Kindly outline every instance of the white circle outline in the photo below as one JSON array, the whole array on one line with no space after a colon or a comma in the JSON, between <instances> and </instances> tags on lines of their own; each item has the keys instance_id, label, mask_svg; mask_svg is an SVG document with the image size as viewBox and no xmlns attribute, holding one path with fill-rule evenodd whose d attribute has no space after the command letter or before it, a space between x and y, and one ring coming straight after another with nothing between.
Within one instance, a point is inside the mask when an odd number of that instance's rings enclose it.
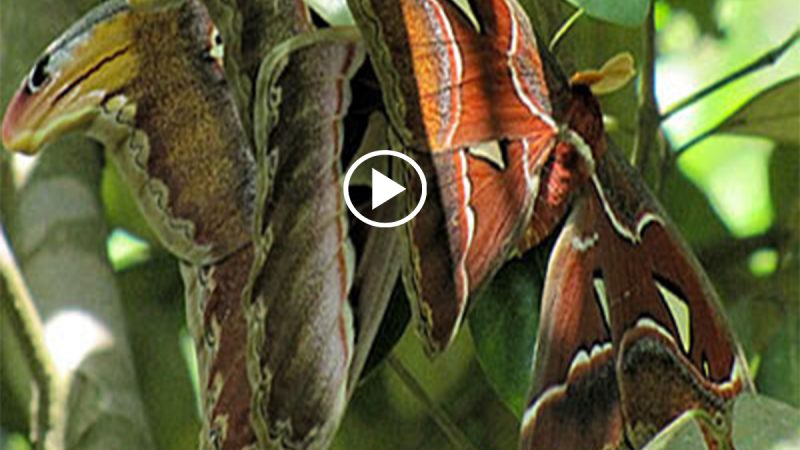
<instances>
[{"instance_id":1,"label":"white circle outline","mask_svg":"<svg viewBox=\"0 0 800 450\"><path fill-rule=\"evenodd\" d=\"M344 180L343 190L345 202L350 212L363 222L371 226L381 228L393 228L404 224L413 219L420 211L423 206L427 196L427 182L420 166L410 157L402 153L391 150L378 150L365 154L357 159L346 172ZM391 156L400 158L412 166L421 180L422 186L422 193L421 198L412 212L404 218L391 222L380 222L369 219L360 213L354 206L349 193L350 181L355 170L358 167L366 161L376 156Z\"/></svg>"}]
</instances>

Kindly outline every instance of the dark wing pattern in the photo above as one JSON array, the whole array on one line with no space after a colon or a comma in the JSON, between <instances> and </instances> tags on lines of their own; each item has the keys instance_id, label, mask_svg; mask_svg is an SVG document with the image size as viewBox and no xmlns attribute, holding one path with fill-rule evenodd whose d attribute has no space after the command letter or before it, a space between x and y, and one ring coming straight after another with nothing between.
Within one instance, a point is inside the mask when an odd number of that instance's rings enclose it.
<instances>
[{"instance_id":1,"label":"dark wing pattern","mask_svg":"<svg viewBox=\"0 0 800 450\"><path fill-rule=\"evenodd\" d=\"M596 270L599 260L598 248L599 236L590 230L593 219L584 199L579 201L559 237L550 258L542 300L539 329L534 360L532 388L532 401L523 419L521 445L525 449L601 449L605 447L616 448L623 440L623 424L619 393L615 372L615 358L608 307L603 292L598 292L599 285L595 283Z\"/></svg>"},{"instance_id":2,"label":"dark wing pattern","mask_svg":"<svg viewBox=\"0 0 800 450\"><path fill-rule=\"evenodd\" d=\"M540 334L536 356L532 401L522 428L524 449L555 448L613 449L622 445L640 448L660 430L687 410L700 409L710 419L702 424L711 449L729 446L731 399L744 390L752 389L745 362L720 308L716 295L699 264L637 174L616 151L609 151L598 162L596 174L576 203L557 245L548 270ZM573 376L574 369L585 364L595 371L592 382L606 384L606 370L611 370L613 382L602 391L608 398L597 397L579 407L584 398L574 400L560 391L576 394L586 388L586 382ZM586 309L600 309L604 329L610 337L609 353L590 350L607 341L596 337L595 326L587 326L574 319ZM562 436L579 434L591 429L584 446L557 447L549 444ZM571 420L550 421L552 415L564 414L564 402L577 409L566 411ZM613 414L593 412L604 402ZM609 433L596 440L595 427ZM577 332L581 339L561 339ZM583 421L579 427L573 421L580 417ZM549 310L551 302L561 306ZM562 402L554 404L553 395Z\"/></svg>"}]
</instances>

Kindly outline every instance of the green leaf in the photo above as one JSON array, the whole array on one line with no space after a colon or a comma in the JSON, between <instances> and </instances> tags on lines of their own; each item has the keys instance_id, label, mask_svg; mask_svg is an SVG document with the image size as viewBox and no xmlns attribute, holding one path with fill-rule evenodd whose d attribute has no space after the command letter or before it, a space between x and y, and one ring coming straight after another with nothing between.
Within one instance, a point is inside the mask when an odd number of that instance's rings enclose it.
<instances>
[{"instance_id":1,"label":"green leaf","mask_svg":"<svg viewBox=\"0 0 800 450\"><path fill-rule=\"evenodd\" d=\"M478 359L490 383L503 401L517 417L522 417L526 404L531 373L531 365L538 325L538 302L543 284L544 269L550 245L541 245L520 259L509 262L497 275L487 288L479 294L470 313L469 323Z\"/></svg>"},{"instance_id":2,"label":"green leaf","mask_svg":"<svg viewBox=\"0 0 800 450\"><path fill-rule=\"evenodd\" d=\"M716 132L762 136L772 139L780 143L800 145L800 133L797 126L800 115L800 76L796 76L772 86L754 97L725 120L716 128Z\"/></svg>"},{"instance_id":3,"label":"green leaf","mask_svg":"<svg viewBox=\"0 0 800 450\"><path fill-rule=\"evenodd\" d=\"M800 411L785 404L765 396L753 395L742 395L736 402L734 408L733 431L733 442L736 450L786 450L800 447Z\"/></svg>"},{"instance_id":4,"label":"green leaf","mask_svg":"<svg viewBox=\"0 0 800 450\"><path fill-rule=\"evenodd\" d=\"M662 180L663 185L659 196L671 219L676 225L685 239L695 248L712 245L734 239L712 207L707 196L679 170L671 170L667 176Z\"/></svg>"},{"instance_id":5,"label":"green leaf","mask_svg":"<svg viewBox=\"0 0 800 450\"><path fill-rule=\"evenodd\" d=\"M566 0L571 4L578 8L582 8L588 15L598 19L610 22L615 24L634 27L642 24L649 10L650 4L650 0Z\"/></svg>"},{"instance_id":6,"label":"green leaf","mask_svg":"<svg viewBox=\"0 0 800 450\"><path fill-rule=\"evenodd\" d=\"M717 6L715 1L679 0L668 0L667 2L673 9L685 11L693 17L701 32L716 37L720 37L721 33L717 20L715 11Z\"/></svg>"},{"instance_id":7,"label":"green leaf","mask_svg":"<svg viewBox=\"0 0 800 450\"><path fill-rule=\"evenodd\" d=\"M682 415L663 430L647 444L644 450L707 450L702 432L696 419L697 413L694 411L688 411Z\"/></svg>"},{"instance_id":8,"label":"green leaf","mask_svg":"<svg viewBox=\"0 0 800 450\"><path fill-rule=\"evenodd\" d=\"M390 354L405 332L411 317L411 313L408 301L401 281L398 280L394 288L393 292L377 334L371 348L364 368L361 374L362 380L374 371L385 359Z\"/></svg>"},{"instance_id":9,"label":"green leaf","mask_svg":"<svg viewBox=\"0 0 800 450\"><path fill-rule=\"evenodd\" d=\"M797 194L800 190L800 179L797 175L800 171L800 145L780 145L772 152L769 164L770 193L776 214L776 221L778 225L786 228L796 234L799 232L800 205L797 200Z\"/></svg>"},{"instance_id":10,"label":"green leaf","mask_svg":"<svg viewBox=\"0 0 800 450\"><path fill-rule=\"evenodd\" d=\"M755 394L744 394L737 399L733 411L732 440L736 450L785 450L797 448L800 443L800 411L768 397ZM659 433L643 450L707 450L707 446L698 422L702 420L702 413L695 411L688 411Z\"/></svg>"}]
</instances>

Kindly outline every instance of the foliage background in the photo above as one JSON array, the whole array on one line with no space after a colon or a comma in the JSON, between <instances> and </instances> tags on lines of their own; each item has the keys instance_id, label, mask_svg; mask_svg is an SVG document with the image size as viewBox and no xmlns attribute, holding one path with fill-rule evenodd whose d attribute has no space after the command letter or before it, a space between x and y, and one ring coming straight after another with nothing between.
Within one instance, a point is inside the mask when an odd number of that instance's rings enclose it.
<instances>
[{"instance_id":1,"label":"foliage background","mask_svg":"<svg viewBox=\"0 0 800 450\"><path fill-rule=\"evenodd\" d=\"M182 289L175 261L156 245L95 144L76 136L55 144L36 161L0 152L0 219L47 329L48 343L59 367L77 370L81 395L66 399L76 448L195 448L198 421L197 388L191 344L184 327ZM707 268L746 351L760 392L800 407L800 301L798 255L800 172L798 138L777 144L769 139L716 134L693 147L678 160L677 169L647 172L666 207ZM538 286L547 256L546 247L509 264L476 303L469 322L452 348L434 361L427 360L411 328L405 330L388 363L380 364L364 381L351 404L336 443L336 449L455 449L446 432L454 426L479 448L498 449L515 448L529 361L520 355L530 354L535 334ZM756 58L780 43L800 25L800 11L793 0L658 0L655 5L657 34L656 87L661 110ZM0 0L0 104L3 108L40 51L68 25L97 2L93 0ZM775 65L730 85L665 122L663 138L667 148L678 149L725 118L758 92L800 72L800 46L795 46ZM0 448L23 450L28 446L32 374L22 360L20 346L8 321L8 285L0 286ZM583 16L563 40L556 53L568 71L597 67L617 52L629 51L642 61L643 28L623 27ZM635 82L602 99L605 113L614 120L611 135L623 149L633 148L638 96ZM548 38L575 9L569 3L525 1L541 36ZM319 1L329 16L346 23L338 0ZM67 313L83 312L77 329ZM406 309L394 304L393 317L405 317ZM800 120L793 118L795 136L800 132ZM82 361L80 348L90 356Z\"/></svg>"}]
</instances>

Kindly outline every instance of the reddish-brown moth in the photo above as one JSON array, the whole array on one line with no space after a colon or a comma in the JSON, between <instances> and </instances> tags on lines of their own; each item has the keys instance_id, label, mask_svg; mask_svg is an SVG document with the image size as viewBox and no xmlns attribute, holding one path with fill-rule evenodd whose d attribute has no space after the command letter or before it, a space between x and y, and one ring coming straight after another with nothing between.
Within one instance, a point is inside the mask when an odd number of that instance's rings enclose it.
<instances>
[{"instance_id":1,"label":"reddish-brown moth","mask_svg":"<svg viewBox=\"0 0 800 450\"><path fill-rule=\"evenodd\" d=\"M531 399L522 424L520 447L524 449L596 449L641 447L659 430L687 410L700 409L707 442L714 449L729 445L731 398L752 386L743 356L722 314L713 288L689 249L633 169L611 147L605 136L599 106L587 85L568 83L551 56L539 47L527 16L514 0L471 0L476 24L452 2L444 0L349 1L364 36L383 88L389 115L400 142L415 156L426 163L436 186L425 214L420 214L409 229L410 263L406 269L407 289L416 305L422 332L432 350L444 349L457 330L471 294L482 287L515 249L523 251L541 241L569 213L550 260L543 297L541 322L535 355Z\"/></svg>"}]
</instances>

